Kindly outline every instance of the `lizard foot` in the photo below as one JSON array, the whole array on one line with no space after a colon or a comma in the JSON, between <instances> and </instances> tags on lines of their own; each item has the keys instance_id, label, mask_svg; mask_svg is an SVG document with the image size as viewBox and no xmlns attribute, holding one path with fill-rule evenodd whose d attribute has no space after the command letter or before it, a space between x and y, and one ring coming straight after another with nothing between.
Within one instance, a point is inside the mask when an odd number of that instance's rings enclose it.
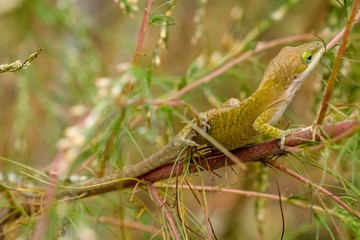
<instances>
[{"instance_id":1,"label":"lizard foot","mask_svg":"<svg viewBox=\"0 0 360 240\"><path fill-rule=\"evenodd\" d=\"M210 129L210 125L206 122L208 122L208 117L206 113L204 112L203 112L199 114L199 127L207 133L207 131L208 133Z\"/></svg>"},{"instance_id":2,"label":"lizard foot","mask_svg":"<svg viewBox=\"0 0 360 240\"><path fill-rule=\"evenodd\" d=\"M196 138L196 133L192 128L190 124L189 124L183 128L179 133L175 139L173 140L173 144L177 145L178 146L186 146L195 147L200 146L196 141L190 140L193 139L195 136Z\"/></svg>"},{"instance_id":3,"label":"lizard foot","mask_svg":"<svg viewBox=\"0 0 360 240\"><path fill-rule=\"evenodd\" d=\"M199 147L200 145L199 144L192 140L186 139L181 140L188 146L193 147Z\"/></svg>"},{"instance_id":4,"label":"lizard foot","mask_svg":"<svg viewBox=\"0 0 360 240\"><path fill-rule=\"evenodd\" d=\"M295 152L297 153L302 151L302 149L295 147L290 147L285 145L286 141L286 137L290 134L295 132L307 130L308 128L308 127L306 128L295 128L289 129L285 131L283 131L280 142L280 146L281 150L285 150L289 152Z\"/></svg>"},{"instance_id":5,"label":"lizard foot","mask_svg":"<svg viewBox=\"0 0 360 240\"><path fill-rule=\"evenodd\" d=\"M286 131L283 131L281 135L280 142L280 149L282 150L286 150L286 148L285 143L287 134Z\"/></svg>"},{"instance_id":6,"label":"lizard foot","mask_svg":"<svg viewBox=\"0 0 360 240\"><path fill-rule=\"evenodd\" d=\"M290 147L285 145L286 138L286 134L283 134L283 135L280 140L280 149L284 151L298 153L302 151L300 148L294 147Z\"/></svg>"}]
</instances>

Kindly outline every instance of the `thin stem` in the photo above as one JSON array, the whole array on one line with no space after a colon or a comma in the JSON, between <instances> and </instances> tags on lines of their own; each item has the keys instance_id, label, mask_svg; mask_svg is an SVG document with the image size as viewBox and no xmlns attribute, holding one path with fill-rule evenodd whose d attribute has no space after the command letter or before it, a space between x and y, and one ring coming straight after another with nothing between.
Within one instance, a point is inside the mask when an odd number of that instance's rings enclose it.
<instances>
[{"instance_id":1,"label":"thin stem","mask_svg":"<svg viewBox=\"0 0 360 240\"><path fill-rule=\"evenodd\" d=\"M343 36L345 32L346 26L345 27L345 28L338 33L332 40L330 40L326 46L326 49L329 49L335 46L335 44L339 42ZM357 24L359 22L360 18L360 11L359 11L356 16L355 19L354 24Z\"/></svg>"},{"instance_id":2,"label":"thin stem","mask_svg":"<svg viewBox=\"0 0 360 240\"><path fill-rule=\"evenodd\" d=\"M315 123L317 125L321 125L323 122L325 118L327 109L329 104L329 102L332 96L336 80L336 77L341 65L342 58L344 54L348 38L355 21L356 17L356 13L358 8L359 2L359 0L354 0L352 8L352 12L351 15L346 24L345 30L344 30L341 43L338 52L336 59L335 57L334 65L331 72L328 82L328 86L323 99L321 108Z\"/></svg>"},{"instance_id":3,"label":"thin stem","mask_svg":"<svg viewBox=\"0 0 360 240\"><path fill-rule=\"evenodd\" d=\"M163 209L163 212L167 222L174 235L174 239L179 240L181 239L180 234L177 229L177 226L173 217L169 212L165 206L163 201L161 200L159 194L158 196L157 190L153 185L152 183L148 183L147 185L150 193L155 203L159 209Z\"/></svg>"},{"instance_id":4,"label":"thin stem","mask_svg":"<svg viewBox=\"0 0 360 240\"><path fill-rule=\"evenodd\" d=\"M275 168L289 175L302 182L306 184L308 184L317 189L322 193L331 198L332 199L346 210L352 215L357 218L360 219L360 214L352 209L343 201L338 197L326 189L316 184L315 184L308 179L285 167L281 165L274 161L267 161L266 164Z\"/></svg>"},{"instance_id":5,"label":"thin stem","mask_svg":"<svg viewBox=\"0 0 360 240\"><path fill-rule=\"evenodd\" d=\"M133 65L137 65L139 61L142 51L143 41L144 43L144 38L147 28L149 21L151 8L152 6L152 0L148 0L147 3L147 5L144 11L144 15L138 40L135 54L134 55L133 61Z\"/></svg>"}]
</instances>

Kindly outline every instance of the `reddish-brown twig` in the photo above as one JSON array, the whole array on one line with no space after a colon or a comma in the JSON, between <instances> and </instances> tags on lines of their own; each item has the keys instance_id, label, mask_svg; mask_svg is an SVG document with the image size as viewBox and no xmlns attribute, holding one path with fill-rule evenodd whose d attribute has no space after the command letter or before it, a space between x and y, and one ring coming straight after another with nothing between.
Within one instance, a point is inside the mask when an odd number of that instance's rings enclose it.
<instances>
[{"instance_id":1,"label":"reddish-brown twig","mask_svg":"<svg viewBox=\"0 0 360 240\"><path fill-rule=\"evenodd\" d=\"M141 27L137 44L136 51L134 55L133 61L133 65L137 65L139 61L139 59L142 53L142 45L143 47L144 38L147 28L149 21L150 16L150 12L152 5L152 0L148 0L147 3L147 5L144 11L144 15Z\"/></svg>"}]
</instances>

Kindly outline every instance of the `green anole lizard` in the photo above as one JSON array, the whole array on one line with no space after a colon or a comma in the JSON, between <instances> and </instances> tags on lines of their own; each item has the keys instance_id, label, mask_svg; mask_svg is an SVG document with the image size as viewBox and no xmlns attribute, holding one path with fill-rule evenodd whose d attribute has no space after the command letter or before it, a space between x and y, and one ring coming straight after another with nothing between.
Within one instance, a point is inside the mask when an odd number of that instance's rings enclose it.
<instances>
[{"instance_id":1,"label":"green anole lizard","mask_svg":"<svg viewBox=\"0 0 360 240\"><path fill-rule=\"evenodd\" d=\"M135 178L151 171L178 157L185 148L191 146L198 146L208 142L205 137L195 129L200 129L205 132L228 150L235 149L253 142L260 135L265 135L276 138L280 138L282 147L284 147L285 139L286 135L292 132L294 129L282 130L273 126L280 118L301 85L317 65L325 49L321 42L312 42L295 47L284 47L280 52L269 64L265 72L261 83L257 90L249 97L241 102L234 98L229 99L219 107L201 113L181 130L172 141L165 146L158 152L146 159L118 173L112 174L94 182L94 184L104 183L113 180L123 178Z\"/></svg>"},{"instance_id":2,"label":"green anole lizard","mask_svg":"<svg viewBox=\"0 0 360 240\"><path fill-rule=\"evenodd\" d=\"M276 138L281 138L282 148L285 141L286 135L292 132L294 129L282 130L272 125L278 121L300 87L304 81L318 64L322 55L325 51L323 44L317 41L305 44L295 47L284 47L280 52L269 64L265 72L261 83L257 90L249 97L242 101L232 98L223 103L220 107L201 113L198 118L194 119L183 128L174 139L158 152L146 159L134 165L127 168L118 174L118 178L129 177L138 177L176 158L186 146L197 146L207 142L205 138L195 130L193 126L195 125L202 129L209 135L228 150L232 150L253 142L260 135L265 135Z\"/></svg>"}]
</instances>

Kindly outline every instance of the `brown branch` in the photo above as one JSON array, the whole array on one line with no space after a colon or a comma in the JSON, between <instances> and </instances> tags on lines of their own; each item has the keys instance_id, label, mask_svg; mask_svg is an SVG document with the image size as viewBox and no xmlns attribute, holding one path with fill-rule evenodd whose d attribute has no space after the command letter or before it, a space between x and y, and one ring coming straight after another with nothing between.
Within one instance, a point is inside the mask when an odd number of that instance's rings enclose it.
<instances>
[{"instance_id":1,"label":"brown branch","mask_svg":"<svg viewBox=\"0 0 360 240\"><path fill-rule=\"evenodd\" d=\"M168 163L138 178L146 182L154 182L182 175L187 168L189 172L208 171L213 171L219 168L230 165L235 165L235 163L227 159L225 155L221 153L215 153L211 152L198 157L194 157L192 164L188 166L186 162L183 161L179 163L174 168L174 163ZM231 151L240 161L245 163L250 162L262 161L271 157L283 155L289 152L280 149L279 139L274 139L261 143L247 146ZM73 198L82 198L133 187L141 180L126 180L116 179L116 172L114 175L113 181L76 189L70 189L60 193L56 198L64 200L70 197ZM324 135L328 136L333 141L350 135L355 131L359 124L359 121L346 121L337 123L324 125L323 128ZM313 134L310 128L290 135L286 140L286 146L293 147L312 142ZM317 135L317 140L319 140L321 136Z\"/></svg>"}]
</instances>

